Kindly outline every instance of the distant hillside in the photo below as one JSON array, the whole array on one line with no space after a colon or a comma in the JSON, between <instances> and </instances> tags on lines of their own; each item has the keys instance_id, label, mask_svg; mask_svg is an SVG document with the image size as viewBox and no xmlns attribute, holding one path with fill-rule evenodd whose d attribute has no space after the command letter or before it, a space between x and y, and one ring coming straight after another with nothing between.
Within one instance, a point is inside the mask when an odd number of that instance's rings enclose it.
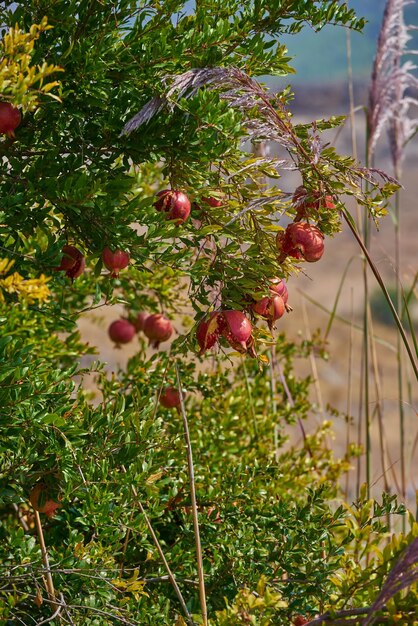
<instances>
[{"instance_id":1,"label":"distant hillside","mask_svg":"<svg viewBox=\"0 0 418 626\"><path fill-rule=\"evenodd\" d=\"M290 80L294 84L299 82L312 83L340 82L345 80L347 75L346 32L343 27L327 26L318 33L313 32L309 27L305 27L303 31L296 35L286 37L284 41L288 48L289 53L294 59L292 65L298 73ZM363 33L351 32L352 63L355 80L361 81L368 80L375 52L376 43L386 0L350 0L349 5L356 10L357 15L365 17L368 21ZM406 23L418 26L418 2L415 2L405 10ZM418 33L415 31L413 40L409 44L409 48L418 48Z\"/></svg>"}]
</instances>

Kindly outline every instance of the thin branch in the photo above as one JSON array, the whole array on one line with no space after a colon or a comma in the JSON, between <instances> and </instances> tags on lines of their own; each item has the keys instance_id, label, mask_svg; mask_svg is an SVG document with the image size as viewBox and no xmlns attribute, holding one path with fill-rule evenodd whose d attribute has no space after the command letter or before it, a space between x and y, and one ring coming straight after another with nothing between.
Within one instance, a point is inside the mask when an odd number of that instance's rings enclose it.
<instances>
[{"instance_id":1,"label":"thin branch","mask_svg":"<svg viewBox=\"0 0 418 626\"><path fill-rule=\"evenodd\" d=\"M138 496L138 492L133 484L131 484L131 489L136 499L136 503L142 514L154 543L167 571L169 578L190 626L196 626L188 610L184 599L173 574L156 535L149 519ZM122 471L126 473L126 468L122 465Z\"/></svg>"},{"instance_id":2,"label":"thin branch","mask_svg":"<svg viewBox=\"0 0 418 626\"><path fill-rule=\"evenodd\" d=\"M204 576L202 552L201 545L199 528L195 486L193 458L187 416L185 410L184 400L181 385L180 375L177 360L175 364L178 390L180 399L180 409L183 420L184 432L186 444L191 499L196 552L198 570L199 588L200 601L203 621L203 626L208 626L208 622Z\"/></svg>"},{"instance_id":3,"label":"thin branch","mask_svg":"<svg viewBox=\"0 0 418 626\"><path fill-rule=\"evenodd\" d=\"M46 573L45 571L47 591L49 600L52 602L52 607L55 608L56 597L55 592L52 576L50 571L48 554L45 543L42 526L39 513L37 510L34 510L35 520L36 529L38 537L41 550L42 559Z\"/></svg>"}]
</instances>

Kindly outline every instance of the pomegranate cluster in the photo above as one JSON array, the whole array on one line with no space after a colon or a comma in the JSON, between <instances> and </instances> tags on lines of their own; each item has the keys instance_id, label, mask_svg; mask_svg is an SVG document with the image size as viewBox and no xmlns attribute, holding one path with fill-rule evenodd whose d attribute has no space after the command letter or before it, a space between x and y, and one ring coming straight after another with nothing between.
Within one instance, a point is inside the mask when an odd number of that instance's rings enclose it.
<instances>
[{"instance_id":1,"label":"pomegranate cluster","mask_svg":"<svg viewBox=\"0 0 418 626\"><path fill-rule=\"evenodd\" d=\"M135 336L137 332L143 332L149 340L149 344L154 348L158 348L159 344L169 339L174 331L171 321L162 314L148 314L141 311L133 321L123 318L115 321L111 323L108 329L109 336L118 348L122 344L129 343Z\"/></svg>"},{"instance_id":2,"label":"pomegranate cluster","mask_svg":"<svg viewBox=\"0 0 418 626\"><path fill-rule=\"evenodd\" d=\"M84 271L86 266L85 257L82 252L72 245L67 244L62 247L62 258L59 266L55 267L55 271L65 271L66 275L72 280L80 276ZM117 277L120 271L128 266L130 260L130 256L128 252L116 249L113 253L107 246L102 250L102 259L105 266L111 273L110 277Z\"/></svg>"},{"instance_id":3,"label":"pomegranate cluster","mask_svg":"<svg viewBox=\"0 0 418 626\"><path fill-rule=\"evenodd\" d=\"M178 225L184 223L189 217L191 211L192 205L188 197L183 191L176 189L166 189L157 193L157 199L154 203L154 206L157 210L166 214L166 219L173 222ZM211 196L207 197L202 197L202 201L209 206L213 208L219 207L225 204L221 200ZM194 208L200 209L200 205L193 203Z\"/></svg>"},{"instance_id":4,"label":"pomegranate cluster","mask_svg":"<svg viewBox=\"0 0 418 626\"><path fill-rule=\"evenodd\" d=\"M293 197L293 203L296 210L296 215L294 221L285 230L278 233L276 237L276 244L279 251L279 263L283 262L288 255L296 259L302 259L308 262L316 262L322 257L324 250L324 235L318 227L306 221L309 217L310 213L317 211L321 208L336 209L330 195L323 195L317 191L309 193L304 186L299 186L295 191Z\"/></svg>"}]
</instances>

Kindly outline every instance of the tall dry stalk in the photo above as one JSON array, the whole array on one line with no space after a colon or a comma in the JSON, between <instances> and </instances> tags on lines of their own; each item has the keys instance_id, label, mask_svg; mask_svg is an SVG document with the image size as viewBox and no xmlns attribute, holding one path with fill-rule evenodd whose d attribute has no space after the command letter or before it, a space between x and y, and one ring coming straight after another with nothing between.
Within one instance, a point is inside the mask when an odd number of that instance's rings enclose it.
<instances>
[{"instance_id":1,"label":"tall dry stalk","mask_svg":"<svg viewBox=\"0 0 418 626\"><path fill-rule=\"evenodd\" d=\"M395 177L400 181L402 173L402 164L405 154L405 146L418 130L418 120L410 117L410 109L418 106L418 100L407 91L418 88L418 81L413 72L417 67L410 61L404 61L405 54L417 52L407 50L407 45L410 39L409 30L404 21L404 10L407 5L412 4L415 0L387 0L382 21L372 73L369 95L369 103L367 117L368 134L367 155L369 161L373 159L377 143L385 126L388 132L390 151ZM404 367L401 337L398 332L397 337L398 389L398 397L400 436L400 455L402 496L406 498L405 445L405 421L403 397L404 393ZM400 253L401 249L400 228L401 217L399 191L395 198L394 222L395 236L396 312L401 319L403 305L400 273L401 263Z\"/></svg>"}]
</instances>

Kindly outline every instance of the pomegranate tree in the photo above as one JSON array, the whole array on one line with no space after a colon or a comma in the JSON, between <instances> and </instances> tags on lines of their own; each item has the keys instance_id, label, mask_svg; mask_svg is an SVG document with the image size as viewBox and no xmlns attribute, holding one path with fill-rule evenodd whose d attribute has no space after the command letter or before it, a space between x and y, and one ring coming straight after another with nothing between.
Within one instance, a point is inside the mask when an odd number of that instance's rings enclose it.
<instances>
[{"instance_id":1,"label":"pomegranate tree","mask_svg":"<svg viewBox=\"0 0 418 626\"><path fill-rule=\"evenodd\" d=\"M54 269L57 271L65 271L66 275L73 280L78 277L84 272L85 268L85 257L75 246L67 244L63 246L62 250L63 256L60 264L61 265Z\"/></svg>"},{"instance_id":2,"label":"pomegranate tree","mask_svg":"<svg viewBox=\"0 0 418 626\"><path fill-rule=\"evenodd\" d=\"M111 340L118 346L121 344L126 344L130 342L134 337L136 333L135 326L125 319L119 319L111 323L108 329L108 334Z\"/></svg>"},{"instance_id":3,"label":"pomegranate tree","mask_svg":"<svg viewBox=\"0 0 418 626\"><path fill-rule=\"evenodd\" d=\"M14 131L19 125L21 121L21 115L19 110L8 102L0 102L0 133L5 135L10 138L16 137Z\"/></svg>"},{"instance_id":4,"label":"pomegranate tree","mask_svg":"<svg viewBox=\"0 0 418 626\"><path fill-rule=\"evenodd\" d=\"M169 189L160 191L157 195L158 199L154 204L155 208L159 211L164 211L168 220L173 221L178 224L185 222L189 217L191 209L191 204L187 195L183 192L179 190L170 190Z\"/></svg>"},{"instance_id":5,"label":"pomegranate tree","mask_svg":"<svg viewBox=\"0 0 418 626\"><path fill-rule=\"evenodd\" d=\"M120 271L128 266L130 259L129 253L118 249L113 252L107 247L105 247L102 252L102 259L104 264L109 271L111 271L111 277L117 277Z\"/></svg>"},{"instance_id":6,"label":"pomegranate tree","mask_svg":"<svg viewBox=\"0 0 418 626\"><path fill-rule=\"evenodd\" d=\"M168 319L162 314L152 314L147 317L144 322L143 331L149 340L150 345L157 349L160 343L166 341L170 338L174 331L173 327L169 319Z\"/></svg>"}]
</instances>

